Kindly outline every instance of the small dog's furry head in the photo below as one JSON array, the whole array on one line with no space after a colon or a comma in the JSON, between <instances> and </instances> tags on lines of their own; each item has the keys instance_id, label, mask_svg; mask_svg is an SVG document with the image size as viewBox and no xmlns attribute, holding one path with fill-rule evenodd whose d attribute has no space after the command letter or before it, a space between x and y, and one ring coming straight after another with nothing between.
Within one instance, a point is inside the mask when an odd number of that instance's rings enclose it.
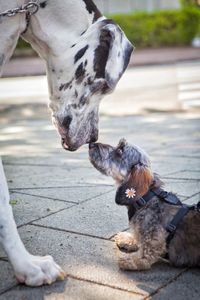
<instances>
[{"instance_id":1,"label":"small dog's furry head","mask_svg":"<svg viewBox=\"0 0 200 300\"><path fill-rule=\"evenodd\" d=\"M150 161L148 156L143 150L138 147L134 145L129 144L125 139L121 139L116 147L114 147L105 144L97 143L90 144L89 154L90 160L94 167L102 173L106 175L111 176L117 183L120 187L118 190L119 193L125 194L126 189L134 188L137 196L141 196L146 193L153 180L153 175L151 169Z\"/></svg>"}]
</instances>

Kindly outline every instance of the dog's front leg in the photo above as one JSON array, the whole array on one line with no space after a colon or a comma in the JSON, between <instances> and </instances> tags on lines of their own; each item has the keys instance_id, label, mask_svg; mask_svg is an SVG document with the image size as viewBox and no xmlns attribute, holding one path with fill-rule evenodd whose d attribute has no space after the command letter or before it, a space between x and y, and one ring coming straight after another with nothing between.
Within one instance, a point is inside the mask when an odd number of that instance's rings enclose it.
<instances>
[{"instance_id":1,"label":"dog's front leg","mask_svg":"<svg viewBox=\"0 0 200 300\"><path fill-rule=\"evenodd\" d=\"M61 268L56 264L51 256L40 257L31 255L25 248L19 236L15 222L13 216L12 209L9 203L9 194L7 185L1 160L0 158L0 241L4 248L13 267L16 276L19 281L28 285L33 286L39 286L47 283L49 284L53 282L57 279L63 279L65 275Z\"/></svg>"},{"instance_id":2,"label":"dog's front leg","mask_svg":"<svg viewBox=\"0 0 200 300\"><path fill-rule=\"evenodd\" d=\"M121 251L132 252L136 251L138 250L138 246L133 234L128 232L119 232L114 238L115 242L117 246Z\"/></svg>"},{"instance_id":3,"label":"dog's front leg","mask_svg":"<svg viewBox=\"0 0 200 300\"><path fill-rule=\"evenodd\" d=\"M150 269L153 264L157 262L162 255L166 252L166 235L165 230L161 227L163 226L157 226L156 228L152 226L153 227L149 229L145 232L141 232L139 240L141 241L137 252L127 253L121 252L123 251L118 251L118 263L120 268L124 270L145 270Z\"/></svg>"}]
</instances>

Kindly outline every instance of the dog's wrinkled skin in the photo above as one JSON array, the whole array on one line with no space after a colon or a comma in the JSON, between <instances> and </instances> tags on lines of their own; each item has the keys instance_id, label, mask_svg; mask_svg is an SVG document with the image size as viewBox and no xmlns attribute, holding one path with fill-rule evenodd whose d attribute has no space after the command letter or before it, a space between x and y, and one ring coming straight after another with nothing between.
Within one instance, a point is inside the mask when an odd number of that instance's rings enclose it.
<instances>
[{"instance_id":1,"label":"dog's wrinkled skin","mask_svg":"<svg viewBox=\"0 0 200 300\"><path fill-rule=\"evenodd\" d=\"M127 66L133 48L120 28L113 21L105 19L98 10L91 0L39 0L40 7L37 13L31 16L30 22L27 29L26 14L18 14L13 17L5 17L0 19L0 74L2 73L3 67L12 54L20 35L29 42L38 53L46 62L50 101L49 106L51 110L53 121L61 137L63 147L68 150L74 151L84 144L98 139L98 109L101 98L107 93L112 92ZM33 256L27 252L18 234L9 202L9 194L1 160L0 161L0 242L2 243L19 281L31 286L37 286L47 283L51 283L59 278L64 279L64 272L53 260L50 256L42 257ZM0 0L0 12L18 7L25 4L29 0Z\"/></svg>"},{"instance_id":2,"label":"dog's wrinkled skin","mask_svg":"<svg viewBox=\"0 0 200 300\"><path fill-rule=\"evenodd\" d=\"M115 240L118 247L119 267L126 270L143 270L148 269L162 257L168 253L169 260L173 265L178 267L191 266L200 266L200 213L196 211L189 211L180 223L170 244L168 250L166 246L166 239L168 234L165 228L180 207L171 205L155 197L148 202L145 207L137 211L131 203L131 199L127 198L125 193L127 189L133 188L136 192L136 197L141 197L151 188L157 188L162 186L162 183L157 175L152 172L150 162L148 157L143 150L135 146L130 145L123 138L117 147L96 143L91 143L89 153L91 162L96 169L106 175L112 176L118 185L118 189L116 195L116 203L120 205L126 205L128 209L130 220L130 227L131 233L122 232L117 235Z\"/></svg>"}]
</instances>

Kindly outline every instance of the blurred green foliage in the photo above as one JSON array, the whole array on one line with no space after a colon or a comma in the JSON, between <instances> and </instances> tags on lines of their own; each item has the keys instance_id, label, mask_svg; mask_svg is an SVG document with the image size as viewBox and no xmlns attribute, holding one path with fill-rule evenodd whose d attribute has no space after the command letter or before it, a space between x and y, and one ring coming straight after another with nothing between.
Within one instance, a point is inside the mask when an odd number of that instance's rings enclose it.
<instances>
[{"instance_id":1,"label":"blurred green foliage","mask_svg":"<svg viewBox=\"0 0 200 300\"><path fill-rule=\"evenodd\" d=\"M138 48L145 48L149 47L154 48L168 46L181 46L190 45L192 40L196 35L200 35L200 9L193 6L187 6L180 10L169 10L157 11L152 13L144 12L140 12L132 13L128 15L119 14L110 16L110 18L114 19L121 27L125 32L130 41ZM17 51L24 54L24 49L30 51L30 45L21 39L19 39ZM183 2L191 3L198 0L180 0ZM28 54L34 54L33 51ZM29 52L25 51L25 55Z\"/></svg>"},{"instance_id":2,"label":"blurred green foliage","mask_svg":"<svg viewBox=\"0 0 200 300\"><path fill-rule=\"evenodd\" d=\"M167 46L181 46L190 45L193 38L198 34L200 21L200 10L193 7L187 7L181 10L168 10L150 13L145 12L141 12L135 13L128 15L115 15L111 16L121 27L125 31L127 36L132 43L138 48L142 48L151 47L153 48Z\"/></svg>"},{"instance_id":3,"label":"blurred green foliage","mask_svg":"<svg viewBox=\"0 0 200 300\"><path fill-rule=\"evenodd\" d=\"M180 2L183 7L188 6L196 6L196 7L200 6L200 1L198 0L180 0Z\"/></svg>"}]
</instances>

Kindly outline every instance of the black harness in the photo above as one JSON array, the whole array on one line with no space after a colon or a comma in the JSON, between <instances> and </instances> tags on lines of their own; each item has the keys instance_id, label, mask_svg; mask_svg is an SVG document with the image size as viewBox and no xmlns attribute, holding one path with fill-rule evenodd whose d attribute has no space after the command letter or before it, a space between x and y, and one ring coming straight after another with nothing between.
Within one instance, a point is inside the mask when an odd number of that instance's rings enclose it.
<instances>
[{"instance_id":1,"label":"black harness","mask_svg":"<svg viewBox=\"0 0 200 300\"><path fill-rule=\"evenodd\" d=\"M174 236L176 230L179 224L185 215L191 210L195 210L199 212L200 212L200 201L196 204L190 206L190 205L183 204L176 195L170 192L167 192L160 188L153 188L148 191L145 195L135 200L133 204L134 210L134 212L144 207L152 198L156 196L161 200L171 205L177 205L181 207L179 209L171 221L167 224L166 229L168 233L169 233L166 241L168 246L170 242ZM131 213L133 217L133 215L130 209L129 214L129 220L131 217Z\"/></svg>"}]
</instances>

